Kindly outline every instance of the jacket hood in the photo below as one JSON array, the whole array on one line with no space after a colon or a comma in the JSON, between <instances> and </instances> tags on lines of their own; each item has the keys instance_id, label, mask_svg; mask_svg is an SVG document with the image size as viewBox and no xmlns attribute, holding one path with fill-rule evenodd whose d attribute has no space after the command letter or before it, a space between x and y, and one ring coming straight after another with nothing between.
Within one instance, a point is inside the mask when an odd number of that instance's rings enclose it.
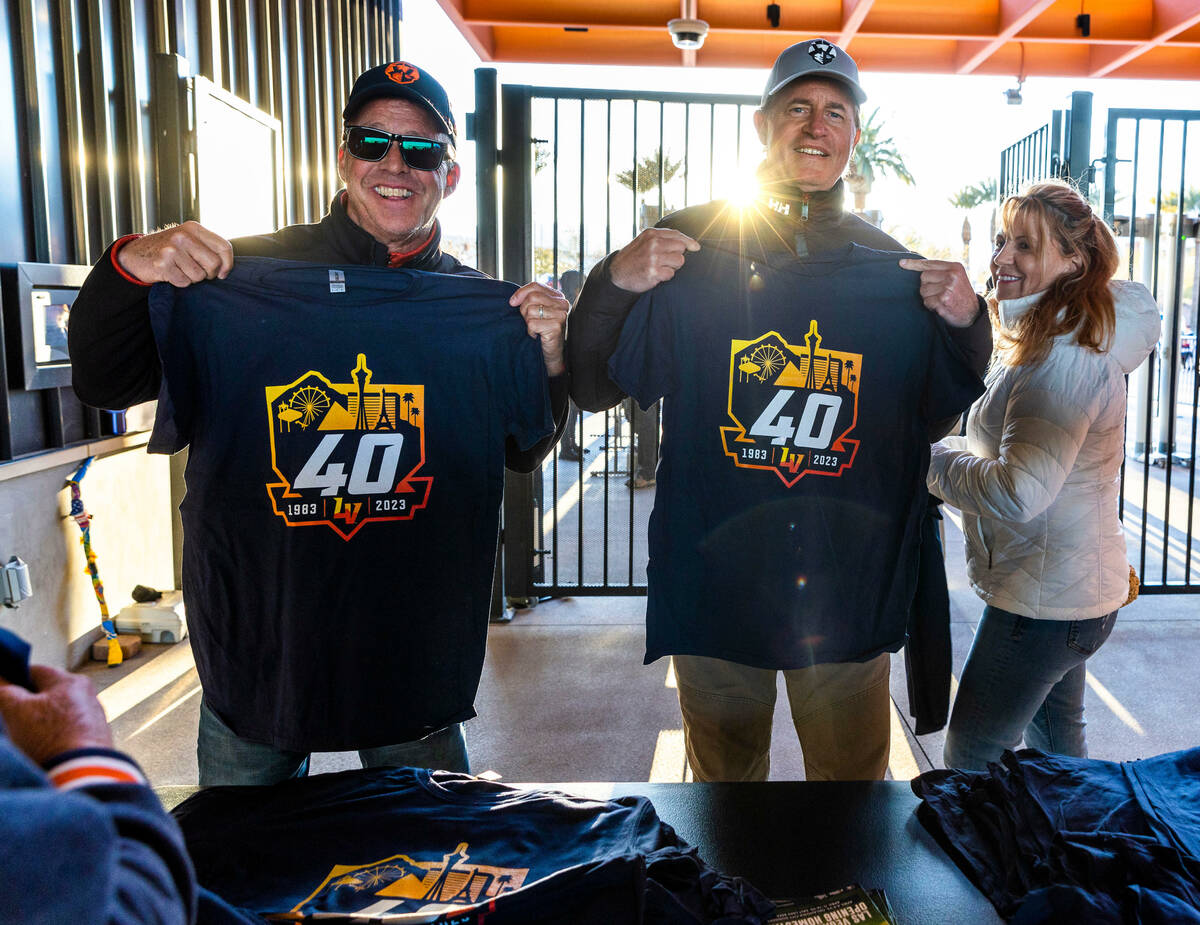
<instances>
[{"instance_id":1,"label":"jacket hood","mask_svg":"<svg viewBox=\"0 0 1200 925\"><path fill-rule=\"evenodd\" d=\"M1159 341L1161 325L1159 307L1150 292L1143 284L1129 281L1115 280L1110 283L1116 314L1116 324L1110 352L1120 365L1126 374L1130 373L1144 361Z\"/></svg>"},{"instance_id":2,"label":"jacket hood","mask_svg":"<svg viewBox=\"0 0 1200 925\"><path fill-rule=\"evenodd\" d=\"M1160 318L1158 305L1146 287L1140 283L1113 279L1109 284L1114 301L1115 327L1108 351L1127 375L1139 366L1158 342L1160 334ZM1015 299L997 301L997 306L1000 325L1006 329L1011 329L1015 322L1041 299L1044 291Z\"/></svg>"}]
</instances>

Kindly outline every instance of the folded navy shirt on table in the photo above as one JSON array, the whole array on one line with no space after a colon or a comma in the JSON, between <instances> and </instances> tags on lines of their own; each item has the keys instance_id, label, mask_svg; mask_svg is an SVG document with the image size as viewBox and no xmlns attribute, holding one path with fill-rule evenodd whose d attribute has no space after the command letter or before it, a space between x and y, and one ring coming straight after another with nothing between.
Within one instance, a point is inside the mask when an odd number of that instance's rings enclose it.
<instances>
[{"instance_id":1,"label":"folded navy shirt on table","mask_svg":"<svg viewBox=\"0 0 1200 925\"><path fill-rule=\"evenodd\" d=\"M744 880L724 876L709 867L657 815L649 801L639 796L597 801L545 790L526 790L448 772L376 767L291 780L269 787L208 788L174 808L201 884L259 915L316 916L327 914L378 916L443 912L444 916L419 921L581 925L621 923L761 923L770 913L773 905Z\"/></svg>"},{"instance_id":2,"label":"folded navy shirt on table","mask_svg":"<svg viewBox=\"0 0 1200 925\"><path fill-rule=\"evenodd\" d=\"M1007 753L986 772L934 770L912 781L913 792L923 800L917 815L1005 919L1019 923L1076 921L1094 923L1200 923L1200 747L1131 762L1112 762L1045 754L1031 749Z\"/></svg>"}]
</instances>

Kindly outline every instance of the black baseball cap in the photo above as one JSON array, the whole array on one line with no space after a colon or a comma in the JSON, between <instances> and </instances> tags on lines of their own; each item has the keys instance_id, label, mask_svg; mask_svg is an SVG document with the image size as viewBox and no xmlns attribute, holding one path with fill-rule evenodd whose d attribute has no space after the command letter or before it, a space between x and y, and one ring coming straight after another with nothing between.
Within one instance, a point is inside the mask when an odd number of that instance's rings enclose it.
<instances>
[{"instance_id":1,"label":"black baseball cap","mask_svg":"<svg viewBox=\"0 0 1200 925\"><path fill-rule=\"evenodd\" d=\"M343 121L349 123L354 115L368 102L381 98L405 99L422 106L432 114L438 124L450 138L452 143L456 144L456 127L446 91L439 82L426 72L405 61L396 61L371 68L359 75L354 84L343 111Z\"/></svg>"}]
</instances>

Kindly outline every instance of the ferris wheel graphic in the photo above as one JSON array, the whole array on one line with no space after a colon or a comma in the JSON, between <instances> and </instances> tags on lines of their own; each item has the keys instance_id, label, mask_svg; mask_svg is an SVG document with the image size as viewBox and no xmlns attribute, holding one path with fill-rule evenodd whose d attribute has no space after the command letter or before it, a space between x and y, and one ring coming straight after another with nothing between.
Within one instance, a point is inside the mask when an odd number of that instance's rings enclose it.
<instances>
[{"instance_id":1,"label":"ferris wheel graphic","mask_svg":"<svg viewBox=\"0 0 1200 925\"><path fill-rule=\"evenodd\" d=\"M289 402L289 408L300 414L299 421L302 428L306 428L329 408L331 403L329 397L325 391L315 386L305 386L294 393Z\"/></svg>"},{"instance_id":2,"label":"ferris wheel graphic","mask_svg":"<svg viewBox=\"0 0 1200 925\"><path fill-rule=\"evenodd\" d=\"M767 343L760 345L751 352L749 359L758 369L753 374L760 382L764 382L782 369L786 361L786 355L776 345Z\"/></svg>"}]
</instances>

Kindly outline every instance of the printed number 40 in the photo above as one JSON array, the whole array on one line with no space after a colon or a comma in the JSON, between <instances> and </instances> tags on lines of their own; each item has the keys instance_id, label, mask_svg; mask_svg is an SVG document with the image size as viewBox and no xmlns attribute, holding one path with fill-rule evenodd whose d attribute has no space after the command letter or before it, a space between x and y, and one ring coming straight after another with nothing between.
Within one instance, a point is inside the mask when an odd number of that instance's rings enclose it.
<instances>
[{"instance_id":1,"label":"printed number 40","mask_svg":"<svg viewBox=\"0 0 1200 925\"><path fill-rule=\"evenodd\" d=\"M402 434L369 434L360 438L348 482L341 462L330 463L329 459L342 438L342 434L326 434L293 481L293 489L321 489L322 496L333 496L345 486L351 495L385 494L393 488L404 437ZM376 478L368 478L378 448L384 449Z\"/></svg>"},{"instance_id":2,"label":"printed number 40","mask_svg":"<svg viewBox=\"0 0 1200 925\"><path fill-rule=\"evenodd\" d=\"M771 437L772 445L784 445L790 438L797 447L816 449L825 449L830 445L842 400L842 396L813 392L808 393L799 423L793 427L793 417L781 415L783 410L794 393L795 389L780 389L748 431L752 436Z\"/></svg>"}]
</instances>

